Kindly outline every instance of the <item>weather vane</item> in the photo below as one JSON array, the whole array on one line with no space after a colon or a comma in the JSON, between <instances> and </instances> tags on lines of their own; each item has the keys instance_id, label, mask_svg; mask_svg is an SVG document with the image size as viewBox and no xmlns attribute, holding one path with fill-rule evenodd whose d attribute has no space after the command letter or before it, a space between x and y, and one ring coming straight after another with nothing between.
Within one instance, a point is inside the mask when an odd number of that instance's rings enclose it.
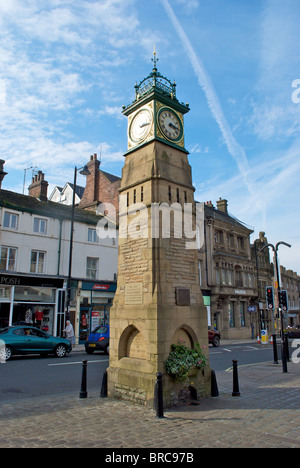
<instances>
[{"instance_id":1,"label":"weather vane","mask_svg":"<svg viewBox=\"0 0 300 468\"><path fill-rule=\"evenodd\" d=\"M151 59L154 64L155 69L157 68L156 65L159 60L157 57L155 45L154 46L154 50L153 54L154 58L152 59Z\"/></svg>"}]
</instances>

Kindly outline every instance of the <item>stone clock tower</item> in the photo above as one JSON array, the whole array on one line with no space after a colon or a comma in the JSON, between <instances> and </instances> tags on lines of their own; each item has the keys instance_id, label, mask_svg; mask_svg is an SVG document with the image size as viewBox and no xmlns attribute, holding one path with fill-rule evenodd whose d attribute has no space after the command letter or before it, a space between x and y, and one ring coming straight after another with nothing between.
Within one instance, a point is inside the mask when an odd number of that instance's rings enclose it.
<instances>
[{"instance_id":1,"label":"stone clock tower","mask_svg":"<svg viewBox=\"0 0 300 468\"><path fill-rule=\"evenodd\" d=\"M165 374L164 361L168 358L172 344L182 343L191 348L198 344L208 349L207 318L199 283L197 251L187 247L184 225L184 207L193 207L192 214L195 231L195 206L191 172L184 141L184 115L190 110L188 104L180 103L176 97L176 85L158 72L156 53L154 53L154 67L152 73L135 87L135 101L123 110L123 114L128 117L128 150L125 156L120 192L120 230L117 291L110 314L110 362L108 372L108 393L111 398L130 400L153 408L156 377L157 372L163 373L164 403L166 407L177 404L182 395L192 389L193 395L199 397L208 396L210 389L210 370L199 371L183 384L176 383Z\"/></svg>"}]
</instances>

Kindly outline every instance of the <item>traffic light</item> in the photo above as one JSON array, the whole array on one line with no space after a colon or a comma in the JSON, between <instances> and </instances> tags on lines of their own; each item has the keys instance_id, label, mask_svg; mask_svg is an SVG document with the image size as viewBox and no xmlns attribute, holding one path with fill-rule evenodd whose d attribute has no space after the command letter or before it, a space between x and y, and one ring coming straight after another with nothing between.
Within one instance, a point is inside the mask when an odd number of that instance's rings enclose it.
<instances>
[{"instance_id":1,"label":"traffic light","mask_svg":"<svg viewBox=\"0 0 300 468\"><path fill-rule=\"evenodd\" d=\"M284 312L288 310L288 303L287 292L286 290L282 290L280 293L280 304Z\"/></svg>"},{"instance_id":2,"label":"traffic light","mask_svg":"<svg viewBox=\"0 0 300 468\"><path fill-rule=\"evenodd\" d=\"M271 310L272 309L274 309L274 298L273 287L267 287L266 290L266 296L267 308Z\"/></svg>"}]
</instances>

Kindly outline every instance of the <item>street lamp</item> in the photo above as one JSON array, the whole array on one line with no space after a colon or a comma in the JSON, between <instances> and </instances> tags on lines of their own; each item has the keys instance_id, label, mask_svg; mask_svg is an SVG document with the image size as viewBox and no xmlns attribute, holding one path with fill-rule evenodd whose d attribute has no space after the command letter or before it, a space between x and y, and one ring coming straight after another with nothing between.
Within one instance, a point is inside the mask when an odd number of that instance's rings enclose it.
<instances>
[{"instance_id":1,"label":"street lamp","mask_svg":"<svg viewBox=\"0 0 300 468\"><path fill-rule=\"evenodd\" d=\"M285 242L281 241L276 244L276 247L272 244L267 244L259 251L262 251L268 247L271 247L274 253L274 260L275 264L274 266L276 274L278 294L278 304L280 316L281 324L281 345L282 361L283 373L287 373L287 359L285 346L284 339L284 324L280 292L281 290L278 259L278 249L280 245L284 245L291 248L291 245Z\"/></svg>"},{"instance_id":2,"label":"street lamp","mask_svg":"<svg viewBox=\"0 0 300 468\"><path fill-rule=\"evenodd\" d=\"M67 310L66 319L69 320L70 318L70 312L71 292L71 285L72 263L73 241L74 226L75 208L76 183L77 185L77 175L78 171L81 175L87 176L91 173L86 165L78 169L75 165L74 173L73 196L72 201L71 222L70 237L69 260L68 278L67 287Z\"/></svg>"}]
</instances>

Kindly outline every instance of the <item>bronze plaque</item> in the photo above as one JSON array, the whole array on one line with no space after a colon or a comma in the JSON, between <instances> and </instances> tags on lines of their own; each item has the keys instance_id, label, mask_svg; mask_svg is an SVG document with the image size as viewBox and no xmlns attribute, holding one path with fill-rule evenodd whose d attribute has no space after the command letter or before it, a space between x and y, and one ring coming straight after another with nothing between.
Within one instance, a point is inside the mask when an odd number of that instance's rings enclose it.
<instances>
[{"instance_id":1,"label":"bronze plaque","mask_svg":"<svg viewBox=\"0 0 300 468\"><path fill-rule=\"evenodd\" d=\"M176 290L176 304L180 306L189 306L191 301L190 293L190 289L188 288L177 287Z\"/></svg>"}]
</instances>

